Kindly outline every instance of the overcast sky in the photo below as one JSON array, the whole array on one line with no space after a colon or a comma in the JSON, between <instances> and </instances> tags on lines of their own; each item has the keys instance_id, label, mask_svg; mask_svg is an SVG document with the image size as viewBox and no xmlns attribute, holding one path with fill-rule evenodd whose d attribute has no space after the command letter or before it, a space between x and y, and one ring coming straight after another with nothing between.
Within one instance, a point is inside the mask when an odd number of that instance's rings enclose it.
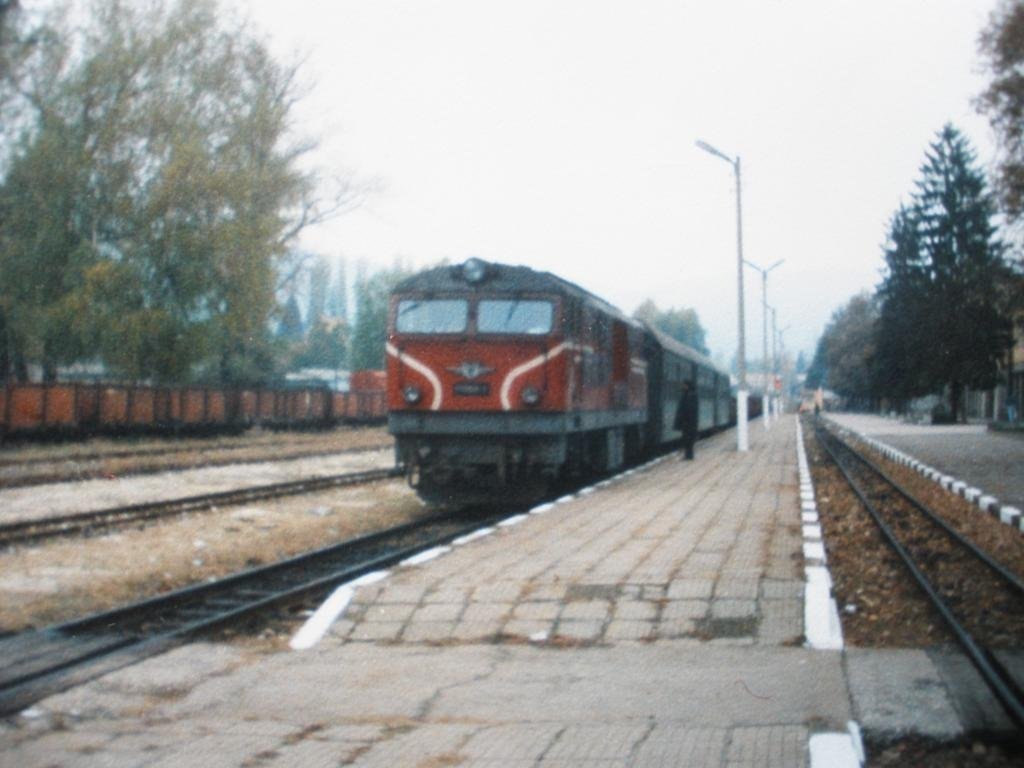
<instances>
[{"instance_id":1,"label":"overcast sky","mask_svg":"<svg viewBox=\"0 0 1024 768\"><path fill-rule=\"evenodd\" d=\"M768 278L768 302L776 307L788 349L810 352L834 308L880 280L881 247L890 215L910 194L928 144L947 120L966 133L986 168L993 158L991 131L970 102L986 85L976 44L995 2L959 0L753 0L608 2L595 0L330 0L238 0L282 57L302 53L312 89L300 108L299 127L322 141L314 159L323 168L379 182L379 188L358 210L304 233L303 248L385 267L399 257L415 267L475 256L557 272L630 312L647 297L662 307L694 307L707 330L709 347L723 362L733 358L737 346L735 189L730 165L694 147L699 138L742 160L744 256L763 265L786 259ZM761 357L761 286L759 273L746 270L747 359Z\"/></svg>"}]
</instances>

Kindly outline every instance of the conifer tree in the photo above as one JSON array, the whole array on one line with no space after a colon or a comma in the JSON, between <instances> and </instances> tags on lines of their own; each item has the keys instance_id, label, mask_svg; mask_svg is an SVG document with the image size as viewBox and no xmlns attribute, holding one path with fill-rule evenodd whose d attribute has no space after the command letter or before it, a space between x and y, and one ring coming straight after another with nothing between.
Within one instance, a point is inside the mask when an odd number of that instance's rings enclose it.
<instances>
[{"instance_id":1,"label":"conifer tree","mask_svg":"<svg viewBox=\"0 0 1024 768\"><path fill-rule=\"evenodd\" d=\"M961 387L986 388L995 385L998 363L1010 340L1010 324L997 298L1001 294L996 287L1007 272L1002 246L995 238L992 223L993 205L985 186L985 179L965 138L948 123L932 144L922 167L915 198L914 217L926 279L921 285L923 307L915 338L927 353L928 364L924 372L934 387L949 385L953 415L959 415Z\"/></svg>"},{"instance_id":2,"label":"conifer tree","mask_svg":"<svg viewBox=\"0 0 1024 768\"><path fill-rule=\"evenodd\" d=\"M380 271L367 278L359 280L356 286L356 305L357 315L352 335L350 350L350 365L353 370L382 368L384 364L384 350L387 328L387 313L389 296L395 285L408 275L403 271L394 269Z\"/></svg>"},{"instance_id":3,"label":"conifer tree","mask_svg":"<svg viewBox=\"0 0 1024 768\"><path fill-rule=\"evenodd\" d=\"M294 343L300 342L304 334L304 328L302 320L301 312L296 296L292 293L284 306L283 313L278 329L278 337L287 342Z\"/></svg>"},{"instance_id":4,"label":"conifer tree","mask_svg":"<svg viewBox=\"0 0 1024 768\"><path fill-rule=\"evenodd\" d=\"M913 212L902 206L891 221L888 241L884 250L886 269L883 283L878 287L879 318L876 334L877 389L900 402L932 392L934 385L928 374L934 344L928 339L934 332L931 325L932 311L929 306L930 285L929 272L923 259L917 221Z\"/></svg>"}]
</instances>

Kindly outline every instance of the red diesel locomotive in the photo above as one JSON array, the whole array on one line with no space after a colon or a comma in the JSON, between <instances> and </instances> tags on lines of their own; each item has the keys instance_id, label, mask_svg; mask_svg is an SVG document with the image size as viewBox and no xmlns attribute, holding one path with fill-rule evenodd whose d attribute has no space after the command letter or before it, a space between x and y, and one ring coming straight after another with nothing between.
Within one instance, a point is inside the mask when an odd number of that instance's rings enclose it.
<instances>
[{"instance_id":1,"label":"red diesel locomotive","mask_svg":"<svg viewBox=\"0 0 1024 768\"><path fill-rule=\"evenodd\" d=\"M730 419L728 377L700 354L648 328L583 289L549 273L472 259L460 266L429 269L398 284L390 299L387 356L389 430L395 437L399 461L406 467L409 483L430 501L511 500L536 496L561 474L614 470L659 445L681 437L672 425L684 378L697 386L700 430L724 427Z\"/></svg>"}]
</instances>

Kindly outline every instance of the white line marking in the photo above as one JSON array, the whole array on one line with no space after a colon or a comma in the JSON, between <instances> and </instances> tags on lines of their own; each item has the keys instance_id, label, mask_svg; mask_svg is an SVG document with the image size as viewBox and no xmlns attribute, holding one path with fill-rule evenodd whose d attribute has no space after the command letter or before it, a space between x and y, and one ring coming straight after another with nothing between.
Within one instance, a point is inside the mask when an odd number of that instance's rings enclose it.
<instances>
[{"instance_id":1,"label":"white line marking","mask_svg":"<svg viewBox=\"0 0 1024 768\"><path fill-rule=\"evenodd\" d=\"M386 570L378 570L366 574L350 582L350 586L357 587L372 584L387 578L390 574L390 572Z\"/></svg>"},{"instance_id":2,"label":"white line marking","mask_svg":"<svg viewBox=\"0 0 1024 768\"><path fill-rule=\"evenodd\" d=\"M457 546L461 546L474 540L485 537L493 533L496 529L492 526L482 528L457 538L452 541L452 545Z\"/></svg>"},{"instance_id":3,"label":"white line marking","mask_svg":"<svg viewBox=\"0 0 1024 768\"><path fill-rule=\"evenodd\" d=\"M288 645L294 650L307 650L315 645L320 641L331 625L346 609L354 594L354 589L347 584L336 589L305 623L293 637Z\"/></svg>"},{"instance_id":4,"label":"white line marking","mask_svg":"<svg viewBox=\"0 0 1024 768\"><path fill-rule=\"evenodd\" d=\"M451 550L451 546L439 546L424 551L405 559L398 564L401 566L415 566L429 561Z\"/></svg>"},{"instance_id":5,"label":"white line marking","mask_svg":"<svg viewBox=\"0 0 1024 768\"><path fill-rule=\"evenodd\" d=\"M388 570L378 570L366 574L337 588L303 625L288 643L293 650L306 650L316 645L326 633L329 628L346 609L354 594L356 588L383 580L390 574Z\"/></svg>"}]
</instances>

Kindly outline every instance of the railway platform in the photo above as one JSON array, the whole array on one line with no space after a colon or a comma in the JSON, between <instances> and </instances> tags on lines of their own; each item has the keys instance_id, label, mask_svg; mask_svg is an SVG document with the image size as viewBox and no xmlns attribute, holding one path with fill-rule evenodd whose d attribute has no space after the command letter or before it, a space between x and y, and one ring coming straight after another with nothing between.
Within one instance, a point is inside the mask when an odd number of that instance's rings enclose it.
<instances>
[{"instance_id":1,"label":"railway platform","mask_svg":"<svg viewBox=\"0 0 1024 768\"><path fill-rule=\"evenodd\" d=\"M1024 510L1024 439L1024 434L992 432L983 424L926 425L904 423L895 419L868 414L828 413L828 418L851 431L877 440L939 470L944 474L958 478L992 496L1005 505Z\"/></svg>"},{"instance_id":2,"label":"railway platform","mask_svg":"<svg viewBox=\"0 0 1024 768\"><path fill-rule=\"evenodd\" d=\"M0 763L23 766L333 766L350 764L372 766L751 766L856 765L847 730L854 713L842 652L810 649L805 643L805 563L794 417L786 417L768 430L753 423L749 453L736 453L734 432L727 432L698 444L696 461L682 462L677 454L519 517L340 593L344 612L298 650L259 641L186 646L41 702L0 730Z\"/></svg>"}]
</instances>

